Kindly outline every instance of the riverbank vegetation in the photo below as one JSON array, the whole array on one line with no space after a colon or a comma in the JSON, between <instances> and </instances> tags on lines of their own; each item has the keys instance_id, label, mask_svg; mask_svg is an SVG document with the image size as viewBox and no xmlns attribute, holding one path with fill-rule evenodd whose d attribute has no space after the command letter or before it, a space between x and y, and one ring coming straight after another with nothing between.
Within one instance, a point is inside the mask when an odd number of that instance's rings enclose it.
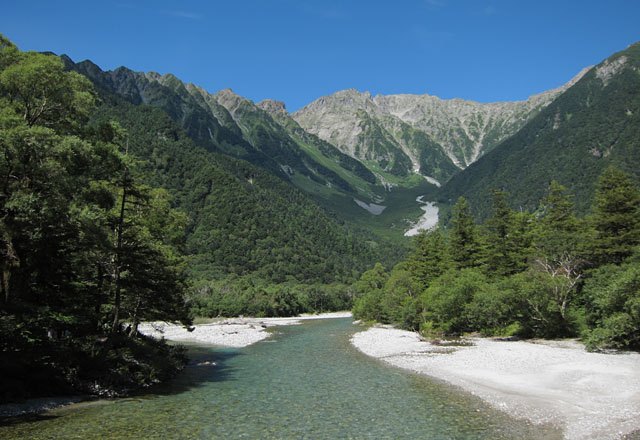
<instances>
[{"instance_id":1,"label":"riverbank vegetation","mask_svg":"<svg viewBox=\"0 0 640 440\"><path fill-rule=\"evenodd\" d=\"M235 316L272 317L296 316L303 313L319 313L349 310L353 305L352 291L349 285L340 283L322 284L304 284L293 282L274 284L264 280L247 277L230 276L222 280L200 281L191 288L189 293L190 309L193 316L202 317Z\"/></svg>"},{"instance_id":2,"label":"riverbank vegetation","mask_svg":"<svg viewBox=\"0 0 640 440\"><path fill-rule=\"evenodd\" d=\"M493 191L493 215L482 225L477 225L465 199L460 198L453 210L451 228L424 232L415 239L413 249L409 257L388 272L381 264L366 272L353 286L356 297L353 311L356 318L394 324L429 335L458 334L477 332L489 335L553 338L582 336L590 349L610 347L640 347L640 274L638 263L640 259L640 191L627 174L609 166L600 177L591 214L582 220L574 217L572 197L563 186L554 181L536 213L514 212L506 203L506 192Z\"/></svg>"},{"instance_id":3,"label":"riverbank vegetation","mask_svg":"<svg viewBox=\"0 0 640 440\"><path fill-rule=\"evenodd\" d=\"M92 127L86 124L96 104L96 95L89 81L79 74L65 71L60 58L32 52L22 53L9 40L1 39L0 46L0 249L2 267L0 289L0 369L2 400L71 390L110 395L164 378L185 364L183 355L178 351L140 336L135 329L141 320L164 320L189 323L188 309L184 300L185 284L184 261L179 248L184 244L185 215L171 208L167 191L142 185L135 157L128 154L128 135L117 123L109 122Z\"/></svg>"}]
</instances>

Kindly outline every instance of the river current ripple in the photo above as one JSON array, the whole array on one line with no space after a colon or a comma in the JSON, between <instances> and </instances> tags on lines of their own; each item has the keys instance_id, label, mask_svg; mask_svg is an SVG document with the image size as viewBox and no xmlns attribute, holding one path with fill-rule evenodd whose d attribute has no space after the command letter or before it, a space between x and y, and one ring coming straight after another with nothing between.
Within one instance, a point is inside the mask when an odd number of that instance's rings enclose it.
<instances>
[{"instance_id":1,"label":"river current ripple","mask_svg":"<svg viewBox=\"0 0 640 440\"><path fill-rule=\"evenodd\" d=\"M0 438L13 439L337 439L536 439L562 438L553 428L528 425L487 406L479 399L441 382L387 366L380 361L368 358L351 347L349 337L357 330L350 319L309 320L300 325L275 328L270 339L242 349L226 349L203 346L190 346L191 363L176 380L132 398L80 403L48 412L36 417L18 419L0 426Z\"/></svg>"}]
</instances>

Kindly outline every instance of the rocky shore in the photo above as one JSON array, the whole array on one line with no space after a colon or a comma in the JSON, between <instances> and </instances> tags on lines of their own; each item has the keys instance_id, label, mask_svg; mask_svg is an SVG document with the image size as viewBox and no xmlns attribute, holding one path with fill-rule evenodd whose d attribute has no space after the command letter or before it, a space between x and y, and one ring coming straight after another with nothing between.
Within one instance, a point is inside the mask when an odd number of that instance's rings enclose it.
<instances>
[{"instance_id":1,"label":"rocky shore","mask_svg":"<svg viewBox=\"0 0 640 440\"><path fill-rule=\"evenodd\" d=\"M302 320L317 319L344 318L351 317L351 312L337 312L312 315L302 315L297 317L277 318L231 318L208 324L195 325L191 331L181 326L161 322L157 322L141 324L138 330L142 333L155 338L181 342L191 342L230 347L244 347L268 338L271 334L265 330L270 327L288 325L298 325Z\"/></svg>"},{"instance_id":2,"label":"rocky shore","mask_svg":"<svg viewBox=\"0 0 640 440\"><path fill-rule=\"evenodd\" d=\"M441 341L427 342L416 333L389 328L374 327L355 334L350 342L362 352L392 365L446 381L478 396L493 406L514 416L538 424L552 423L562 429L566 439L618 439L640 427L640 353L588 353L578 341L504 341L482 338L471 338L464 344Z\"/></svg>"}]
</instances>

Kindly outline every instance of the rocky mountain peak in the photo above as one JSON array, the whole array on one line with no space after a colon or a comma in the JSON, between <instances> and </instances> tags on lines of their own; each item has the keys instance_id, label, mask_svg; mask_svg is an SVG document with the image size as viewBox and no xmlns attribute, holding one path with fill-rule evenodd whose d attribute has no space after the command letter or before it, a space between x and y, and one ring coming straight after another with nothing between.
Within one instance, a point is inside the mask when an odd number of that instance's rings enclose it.
<instances>
[{"instance_id":1,"label":"rocky mountain peak","mask_svg":"<svg viewBox=\"0 0 640 440\"><path fill-rule=\"evenodd\" d=\"M224 88L212 95L215 99L219 101L222 100L231 100L246 99L239 95L234 92L231 88Z\"/></svg>"},{"instance_id":2,"label":"rocky mountain peak","mask_svg":"<svg viewBox=\"0 0 640 440\"><path fill-rule=\"evenodd\" d=\"M233 115L239 106L244 102L250 102L249 100L238 95L230 88L225 88L212 95L212 97L216 102L224 107Z\"/></svg>"},{"instance_id":3,"label":"rocky mountain peak","mask_svg":"<svg viewBox=\"0 0 640 440\"><path fill-rule=\"evenodd\" d=\"M266 99L257 103L257 107L265 111L273 116L284 115L288 115L286 108L285 103L280 101L270 99Z\"/></svg>"},{"instance_id":4,"label":"rocky mountain peak","mask_svg":"<svg viewBox=\"0 0 640 440\"><path fill-rule=\"evenodd\" d=\"M368 91L363 93L353 89L348 89L320 98L291 115L302 128L337 146L345 153L357 158L367 158L367 150L374 148L383 140L387 145L393 144L411 158L415 169L421 168L418 158L424 155L421 150L437 145L456 167L464 168L474 162L482 155L513 134L542 109L552 102L557 96L580 79L589 69L585 69L564 86L532 96L527 100L506 102L482 103L458 98L445 100L427 94L421 95L400 94L396 95L376 95L373 99ZM415 142L411 143L408 129L424 133L422 147ZM362 132L369 126L369 133Z\"/></svg>"}]
</instances>

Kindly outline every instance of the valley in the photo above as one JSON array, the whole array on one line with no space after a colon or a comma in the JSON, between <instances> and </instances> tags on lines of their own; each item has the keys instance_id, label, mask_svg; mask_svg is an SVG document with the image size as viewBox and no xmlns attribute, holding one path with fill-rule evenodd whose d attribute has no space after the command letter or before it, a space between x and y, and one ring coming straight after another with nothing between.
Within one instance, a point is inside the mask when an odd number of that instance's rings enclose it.
<instances>
[{"instance_id":1,"label":"valley","mask_svg":"<svg viewBox=\"0 0 640 440\"><path fill-rule=\"evenodd\" d=\"M578 349L600 352L596 357L640 348L638 302L640 263L640 42L580 71L569 83L521 101L487 103L409 94L374 95L349 88L322 96L290 114L284 102L268 99L256 103L227 88L212 92L167 73L137 72L126 67L104 70L90 60L76 62L66 55L22 51L8 39L0 37L0 251L0 336L1 401L15 401L31 397L86 394L120 398L179 376L178 390L157 391L162 397L92 405L72 416L91 435L104 435L90 420L113 418L118 435L137 437L141 426L127 406L140 404L146 419L155 420L154 413L185 407L184 399L204 401L221 389L223 398L200 405L206 415L228 411L229 423L211 424L189 411L181 414L195 423L179 423L179 436L198 426L197 437L225 436L240 424L250 436L273 424L292 437L308 427L327 437L343 412L330 410L327 422L310 416L302 428L278 412L281 406L307 415L322 412L316 401L288 399L305 385L306 375L324 352L339 368L335 383L320 369L314 379L325 408L335 400L344 407L356 395L356 408L380 398L359 393L364 389L405 390L397 400L403 422L373 424L370 431L361 430L372 415L386 412L376 405L349 414L355 425L342 425L345 433L397 436L406 427L414 436L424 428L420 404L431 407L433 436L446 436L459 427L463 438L536 437L535 430L444 388L365 360L344 347L352 332L350 322L304 324L318 333L280 328L286 336L245 349L182 348L147 336L149 322L170 322L185 339L194 334L193 323L227 317L286 317L350 310L359 321L404 329L437 347L444 338L478 335L506 340L580 338ZM246 418L251 402L236 395L236 386L262 390L265 420L254 424ZM41 429L67 436L77 425L43 421ZM218 368L205 373L187 359L187 353L203 362L210 356ZM239 372L272 367L266 383ZM290 390L270 402L270 380ZM4 430L28 439L32 432L27 424ZM290 365L282 362L300 350L305 354ZM445 397L427 400L416 388ZM295 383L281 371L292 369L300 380ZM156 434L160 437L171 427L171 416ZM447 412L451 402L460 402L460 411ZM467 420L464 415L477 409L479 419ZM558 436L553 426L545 434ZM255 354L261 363L247 361Z\"/></svg>"},{"instance_id":2,"label":"valley","mask_svg":"<svg viewBox=\"0 0 640 440\"><path fill-rule=\"evenodd\" d=\"M514 133L584 75L586 69L565 85L520 102L484 104L456 99L447 101L431 96L396 95L371 97L368 93L346 90L317 100L292 114L288 113L284 103L271 100L254 103L227 89L212 94L193 84L185 84L172 75L134 72L123 67L106 73L88 60L76 64L66 57L68 67L88 76L98 87L136 105L143 103L163 109L180 125L193 140L208 149L245 160L289 182L328 208L355 221L362 226L395 240L404 235L401 224L412 225L420 215L420 204L409 205L402 201L405 188L417 197L432 194L452 177ZM383 216L379 207L369 211L368 206L393 206L393 212ZM354 208L353 204L364 207L362 212Z\"/></svg>"}]
</instances>

